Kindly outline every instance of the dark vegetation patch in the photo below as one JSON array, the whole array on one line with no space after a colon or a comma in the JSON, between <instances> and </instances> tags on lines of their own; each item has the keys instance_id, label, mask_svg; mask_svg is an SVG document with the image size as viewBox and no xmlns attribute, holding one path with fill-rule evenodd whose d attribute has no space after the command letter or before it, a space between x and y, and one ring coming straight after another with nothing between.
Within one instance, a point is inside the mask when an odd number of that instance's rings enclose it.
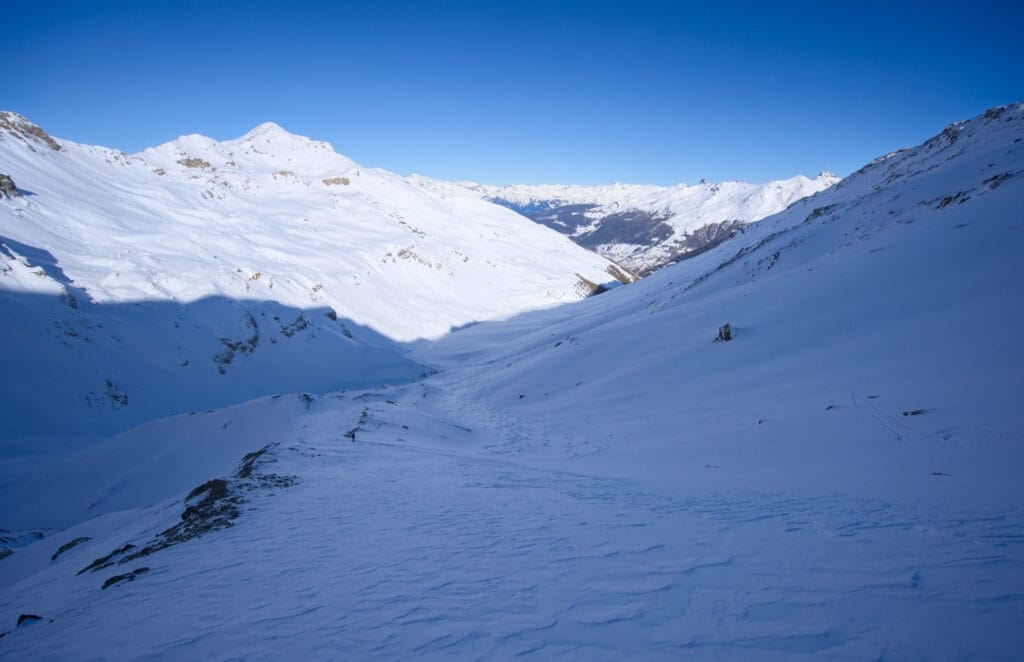
<instances>
[{"instance_id":1,"label":"dark vegetation patch","mask_svg":"<svg viewBox=\"0 0 1024 662\"><path fill-rule=\"evenodd\" d=\"M490 198L489 201L512 210L538 223L546 226L564 234L571 235L579 228L591 225L595 220L585 214L599 206L595 204L570 204L558 199L532 201L525 203L518 203L498 198Z\"/></svg>"},{"instance_id":2,"label":"dark vegetation patch","mask_svg":"<svg viewBox=\"0 0 1024 662\"><path fill-rule=\"evenodd\" d=\"M92 540L92 538L83 536L70 541L61 546L51 557L51 561L55 561L59 557L68 551L85 542Z\"/></svg>"},{"instance_id":3,"label":"dark vegetation patch","mask_svg":"<svg viewBox=\"0 0 1024 662\"><path fill-rule=\"evenodd\" d=\"M628 210L603 216L595 230L575 238L580 245L592 249L605 244L627 244L647 246L663 242L673 236L676 231L664 221L670 220L671 215L661 214L640 210Z\"/></svg>"}]
</instances>

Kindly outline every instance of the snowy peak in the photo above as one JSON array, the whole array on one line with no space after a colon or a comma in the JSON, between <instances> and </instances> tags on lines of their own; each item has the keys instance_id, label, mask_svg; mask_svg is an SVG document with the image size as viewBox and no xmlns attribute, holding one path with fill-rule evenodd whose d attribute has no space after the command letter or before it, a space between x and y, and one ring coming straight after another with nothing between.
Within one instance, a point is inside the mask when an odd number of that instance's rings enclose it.
<instances>
[{"instance_id":1,"label":"snowy peak","mask_svg":"<svg viewBox=\"0 0 1024 662\"><path fill-rule=\"evenodd\" d=\"M264 122L237 139L227 141L223 144L241 147L248 145L256 149L277 156L290 156L294 154L306 152L318 155L322 152L331 152L335 151L329 143L292 133L273 122Z\"/></svg>"},{"instance_id":2,"label":"snowy peak","mask_svg":"<svg viewBox=\"0 0 1024 662\"><path fill-rule=\"evenodd\" d=\"M233 171L244 175L267 174L320 178L343 175L358 166L354 161L336 152L329 143L290 133L273 122L264 122L239 138L225 141L218 141L202 135L187 135L159 146L145 150L139 155L164 170L186 169Z\"/></svg>"},{"instance_id":3,"label":"snowy peak","mask_svg":"<svg viewBox=\"0 0 1024 662\"><path fill-rule=\"evenodd\" d=\"M277 136L283 136L297 138L302 138L289 132L279 125L273 122L263 122L239 138L240 141L251 141L260 138L267 138Z\"/></svg>"}]
</instances>

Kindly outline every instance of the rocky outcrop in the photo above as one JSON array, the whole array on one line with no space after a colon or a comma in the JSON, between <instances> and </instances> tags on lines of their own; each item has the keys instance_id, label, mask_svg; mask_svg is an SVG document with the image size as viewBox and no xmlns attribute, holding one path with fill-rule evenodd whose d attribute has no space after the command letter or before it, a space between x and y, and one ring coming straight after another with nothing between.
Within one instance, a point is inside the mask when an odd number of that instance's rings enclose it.
<instances>
[{"instance_id":1,"label":"rocky outcrop","mask_svg":"<svg viewBox=\"0 0 1024 662\"><path fill-rule=\"evenodd\" d=\"M15 112L0 112L0 138L4 133L28 142L35 142L44 144L54 151L60 151L64 148L41 128Z\"/></svg>"},{"instance_id":2,"label":"rocky outcrop","mask_svg":"<svg viewBox=\"0 0 1024 662\"><path fill-rule=\"evenodd\" d=\"M0 198L12 198L21 194L18 189L13 180L9 175L0 173Z\"/></svg>"}]
</instances>

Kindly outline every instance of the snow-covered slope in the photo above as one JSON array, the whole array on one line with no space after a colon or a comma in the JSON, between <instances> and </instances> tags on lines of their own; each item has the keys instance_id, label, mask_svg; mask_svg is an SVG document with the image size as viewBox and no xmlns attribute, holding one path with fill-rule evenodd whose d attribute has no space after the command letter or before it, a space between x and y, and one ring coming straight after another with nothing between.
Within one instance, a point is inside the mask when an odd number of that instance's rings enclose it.
<instances>
[{"instance_id":1,"label":"snow-covered slope","mask_svg":"<svg viewBox=\"0 0 1024 662\"><path fill-rule=\"evenodd\" d=\"M600 186L572 186L554 185L497 187L464 182L441 182L421 177L412 178L427 188L486 199L510 208L540 223L572 237L574 241L640 274L645 274L685 256L707 250L728 238L747 224L783 210L795 201L834 185L840 178L824 171L811 180L803 176L760 184L732 181L716 183L701 182L692 186L681 184L671 187L619 184Z\"/></svg>"},{"instance_id":2,"label":"snow-covered slope","mask_svg":"<svg viewBox=\"0 0 1024 662\"><path fill-rule=\"evenodd\" d=\"M328 657L393 659L408 656L561 659L930 659L1016 659L1024 643L1019 625L1024 614L1024 409L1024 360L1017 335L1024 321L1024 103L951 126L922 146L884 156L841 183L749 228L731 242L600 297L476 325L416 346L414 358L439 370L429 377L356 391L265 398L211 412L151 421L39 474L0 484L0 518L13 553L0 562L0 655L16 658L67 657ZM713 342L725 322L734 328L731 342ZM52 500L45 485L64 486Z\"/></svg>"},{"instance_id":3,"label":"snow-covered slope","mask_svg":"<svg viewBox=\"0 0 1024 662\"><path fill-rule=\"evenodd\" d=\"M577 272L594 283L609 281L608 262L579 251L568 241L494 205L426 192L389 172L361 168L326 144L290 134L270 122L237 139L219 143L203 136L186 136L134 156L60 140L61 150L48 149L9 130L1 133L0 169L33 195L8 201L3 210L3 231L14 240L50 251L66 274L98 303L143 300L193 301L207 295L269 299L288 305L324 304L346 317L397 340L437 336L465 323L501 317L530 308L579 298Z\"/></svg>"},{"instance_id":4,"label":"snow-covered slope","mask_svg":"<svg viewBox=\"0 0 1024 662\"><path fill-rule=\"evenodd\" d=\"M194 134L134 155L57 140L19 115L0 115L0 172L10 176L24 194L0 199L0 312L5 320L0 341L12 351L3 358L4 382L0 393L10 417L0 438L111 431L161 415L230 404L283 390L324 390L410 377L423 369L402 357L392 342L437 336L455 327L581 298L596 285L614 281L611 263L495 204L425 191L386 171L363 169L324 143L293 135L268 122L236 140L219 142Z\"/></svg>"}]
</instances>

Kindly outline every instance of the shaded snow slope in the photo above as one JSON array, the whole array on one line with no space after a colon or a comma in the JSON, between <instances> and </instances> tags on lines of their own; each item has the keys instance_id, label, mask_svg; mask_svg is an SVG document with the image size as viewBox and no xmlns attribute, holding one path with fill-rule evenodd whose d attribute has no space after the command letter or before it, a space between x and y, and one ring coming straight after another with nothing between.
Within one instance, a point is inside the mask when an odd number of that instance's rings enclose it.
<instances>
[{"instance_id":1,"label":"shaded snow slope","mask_svg":"<svg viewBox=\"0 0 1024 662\"><path fill-rule=\"evenodd\" d=\"M600 297L470 327L416 346L413 358L440 371L424 378L364 389L264 398L223 409L152 421L102 443L37 477L0 484L0 524L9 554L0 565L0 655L17 659L78 656L138 657L466 657L558 659L744 659L1017 658L1024 643L1019 625L1024 614L1024 424L1021 350L1015 334L1024 322L1024 216L1024 108L1021 103L954 125L923 146L886 155L841 183L747 229L731 242ZM713 343L720 324L732 324L734 340ZM20 614L38 614L42 619L17 625Z\"/></svg>"},{"instance_id":2,"label":"shaded snow slope","mask_svg":"<svg viewBox=\"0 0 1024 662\"><path fill-rule=\"evenodd\" d=\"M840 180L835 176L824 172L812 179L802 176L759 184L734 181L665 187L622 184L600 186L518 185L499 187L468 183L441 182L420 177L412 178L426 187L491 200L571 237L578 243L641 274L645 274L685 256L707 250L733 235L745 225L780 211L800 199L829 187Z\"/></svg>"}]
</instances>

